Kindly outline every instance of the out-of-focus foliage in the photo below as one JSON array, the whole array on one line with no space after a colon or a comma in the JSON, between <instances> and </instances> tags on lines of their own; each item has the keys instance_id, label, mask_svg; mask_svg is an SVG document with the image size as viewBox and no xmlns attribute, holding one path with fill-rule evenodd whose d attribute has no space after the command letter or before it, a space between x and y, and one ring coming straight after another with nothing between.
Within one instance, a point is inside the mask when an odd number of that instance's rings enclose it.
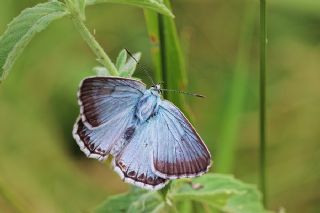
<instances>
[{"instance_id":1,"label":"out-of-focus foliage","mask_svg":"<svg viewBox=\"0 0 320 213\"><path fill-rule=\"evenodd\" d=\"M87 46L72 26L70 19L64 18L55 22L32 40L6 80L0 85L0 212L14 212L18 209L23 209L27 212L69 212L90 211L109 195L127 191L127 186L108 167L86 158L80 153L71 136L71 129L79 111L76 100L76 93L79 81L85 76L92 75L92 68L98 64ZM258 4L249 0L214 1L181 0L172 2L179 35L182 40L182 48L186 53L189 84L187 90L207 95L207 99L186 98L193 112L197 129L210 148L213 155L214 165L212 171L215 171L216 157L224 148L225 140L232 140L233 152L227 153L232 159L228 171L246 182L257 183L258 159L258 121L258 45L258 14L253 14L253 20L246 21L248 5L252 6L254 11L258 11ZM286 208L288 212L306 212L315 213L320 211L318 184L320 180L319 163L320 120L318 119L320 102L319 83L320 75L319 2L310 0L274 1L269 0L268 5L268 61L267 65L268 135L268 195L270 209ZM133 52L142 51L142 64L152 68L148 35L141 9L123 5L109 4L101 4L86 8L86 23L114 60L121 49L127 48ZM24 9L41 2L37 0L1 0L0 5L0 34L4 32L8 23ZM228 108L232 102L235 70L248 75L246 80L243 107L235 110L232 120L236 125L230 127L226 121L229 115ZM251 21L251 40L240 39L243 31ZM230 138L223 135L225 126L233 130ZM143 73L135 72L136 77L145 78Z\"/></svg>"}]
</instances>

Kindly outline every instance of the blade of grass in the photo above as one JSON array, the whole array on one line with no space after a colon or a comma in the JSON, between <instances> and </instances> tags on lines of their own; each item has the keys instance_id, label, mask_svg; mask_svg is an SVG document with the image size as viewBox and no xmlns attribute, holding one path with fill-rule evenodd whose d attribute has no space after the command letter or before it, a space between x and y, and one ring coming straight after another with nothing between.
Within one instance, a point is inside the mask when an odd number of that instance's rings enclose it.
<instances>
[{"instance_id":1,"label":"blade of grass","mask_svg":"<svg viewBox=\"0 0 320 213\"><path fill-rule=\"evenodd\" d=\"M177 30L175 24L174 19L161 15L160 14L158 18L159 26L160 48L161 59L162 63L162 78L165 83L165 88L173 89L178 90L185 91L187 83L185 63L181 48ZM185 113L186 113L185 101L184 96L177 93L167 93L166 98L171 101L177 106ZM171 10L171 5L169 0L164 0L165 5Z\"/></svg>"},{"instance_id":2,"label":"blade of grass","mask_svg":"<svg viewBox=\"0 0 320 213\"><path fill-rule=\"evenodd\" d=\"M166 27L164 22L164 18L163 16L159 14L158 17L159 36L160 40L160 52L161 70L162 78L164 82L164 87L167 88L168 88L168 84L169 78L168 80L168 75L167 71L168 71L167 59L168 51L167 53L166 41L167 39L165 33L165 29ZM168 185L160 191L160 194L165 198L170 188L171 182ZM168 93L164 93L163 95L165 99L169 99L170 100L168 97ZM173 101L174 100L171 96L171 101ZM177 103L178 101L176 100L175 102Z\"/></svg>"},{"instance_id":3,"label":"blade of grass","mask_svg":"<svg viewBox=\"0 0 320 213\"><path fill-rule=\"evenodd\" d=\"M263 200L265 207L267 203L266 178L266 105L265 107L266 101L266 44L267 40L266 29L266 0L260 0L260 188L263 194Z\"/></svg>"},{"instance_id":4,"label":"blade of grass","mask_svg":"<svg viewBox=\"0 0 320 213\"><path fill-rule=\"evenodd\" d=\"M160 47L160 54L161 68L162 78L164 82L164 84L163 84L165 88L168 88L168 82L167 63L167 56L166 41L165 30L164 17L161 16L163 15L158 15L158 25L159 29ZM165 99L168 99L168 93L164 93L163 95Z\"/></svg>"},{"instance_id":5,"label":"blade of grass","mask_svg":"<svg viewBox=\"0 0 320 213\"><path fill-rule=\"evenodd\" d=\"M144 14L147 28L150 42L151 46L151 56L153 61L154 67L154 73L155 81L157 82L161 82L163 81L162 76L162 69L160 51L160 47L159 28L158 17L158 13L148 10L144 10Z\"/></svg>"},{"instance_id":6,"label":"blade of grass","mask_svg":"<svg viewBox=\"0 0 320 213\"><path fill-rule=\"evenodd\" d=\"M237 144L238 138L238 134L240 126L240 115L243 110L246 99L246 94L248 82L249 72L249 66L248 68L250 50L252 41L254 27L255 9L251 3L247 3L247 9L244 11L245 13L244 21L242 23L242 28L240 36L238 48L237 59L234 70L233 77L227 103L223 111L222 121L221 125L219 141L221 145L216 155L216 171L223 173L228 173L232 172L235 157L235 152Z\"/></svg>"}]
</instances>

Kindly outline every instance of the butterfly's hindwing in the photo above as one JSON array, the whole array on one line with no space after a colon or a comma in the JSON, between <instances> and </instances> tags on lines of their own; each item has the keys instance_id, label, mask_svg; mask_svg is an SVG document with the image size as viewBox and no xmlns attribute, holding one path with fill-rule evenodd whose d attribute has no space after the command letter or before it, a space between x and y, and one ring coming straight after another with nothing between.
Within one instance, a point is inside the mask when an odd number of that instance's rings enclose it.
<instances>
[{"instance_id":1,"label":"butterfly's hindwing","mask_svg":"<svg viewBox=\"0 0 320 213\"><path fill-rule=\"evenodd\" d=\"M132 137L132 128L129 132L127 127L134 125L133 109L126 109L122 114L112 118L112 120L108 121L103 127L91 129L86 126L83 122L81 118L78 118L73 131L73 136L76 140L81 149L87 156L91 158L95 158L101 160L105 160L109 154L114 154L120 151L125 144L129 142L129 137ZM131 130L131 135L129 134Z\"/></svg>"},{"instance_id":2,"label":"butterfly's hindwing","mask_svg":"<svg viewBox=\"0 0 320 213\"><path fill-rule=\"evenodd\" d=\"M118 155L116 155L113 161L113 165L115 170L121 177L125 181L143 188L150 189L159 189L163 187L167 182L167 180L156 175L152 170L152 158L151 160L153 146L152 145L153 141L149 139L151 132L147 132L144 130L148 130L148 123L145 123L137 129L130 141L122 150Z\"/></svg>"},{"instance_id":3,"label":"butterfly's hindwing","mask_svg":"<svg viewBox=\"0 0 320 213\"><path fill-rule=\"evenodd\" d=\"M105 138L104 133L104 131L91 130L89 129L85 126L80 118L78 118L75 125L74 126L73 132L73 136L80 148L87 156L91 158L95 158L101 160L106 159L110 151L111 143L103 144L103 139Z\"/></svg>"}]
</instances>

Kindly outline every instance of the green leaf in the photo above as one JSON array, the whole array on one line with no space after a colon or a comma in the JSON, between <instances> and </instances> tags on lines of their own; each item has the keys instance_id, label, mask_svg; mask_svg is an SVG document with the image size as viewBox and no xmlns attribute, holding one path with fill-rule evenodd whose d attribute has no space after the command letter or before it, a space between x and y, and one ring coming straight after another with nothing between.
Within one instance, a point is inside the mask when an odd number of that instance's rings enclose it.
<instances>
[{"instance_id":1,"label":"green leaf","mask_svg":"<svg viewBox=\"0 0 320 213\"><path fill-rule=\"evenodd\" d=\"M119 71L121 67L124 66L125 62L126 63L127 58L127 54L126 50L123 49L119 54L116 60L116 67Z\"/></svg>"},{"instance_id":2,"label":"green leaf","mask_svg":"<svg viewBox=\"0 0 320 213\"><path fill-rule=\"evenodd\" d=\"M141 53L140 52L136 53L133 54L134 60L131 56L127 61L128 56L126 50L122 49L124 50L121 50L116 60L116 69L118 70L119 74L119 76L124 77L131 77L133 74L139 61L141 57ZM96 67L94 67L93 70L96 74L98 76L111 76L111 74L109 70L107 68L98 66Z\"/></svg>"},{"instance_id":3,"label":"green leaf","mask_svg":"<svg viewBox=\"0 0 320 213\"><path fill-rule=\"evenodd\" d=\"M159 211L164 209L165 208L165 204L162 199L160 195L156 192L148 192L146 193L140 196L140 197L129 206L128 213L144 213L159 212Z\"/></svg>"},{"instance_id":4,"label":"green leaf","mask_svg":"<svg viewBox=\"0 0 320 213\"><path fill-rule=\"evenodd\" d=\"M168 196L175 202L184 201L190 200L200 202L214 207L224 212L237 213L262 213L266 212L263 207L261 200L261 195L256 188L252 186L235 179L231 176L214 174L208 174L201 177L193 179L192 182L186 182L186 180L181 180L175 181L170 192Z\"/></svg>"},{"instance_id":5,"label":"green leaf","mask_svg":"<svg viewBox=\"0 0 320 213\"><path fill-rule=\"evenodd\" d=\"M208 174L198 178L190 179L183 179L172 181L170 189L165 200L160 193L153 191L147 191L139 189L133 191L129 193L110 197L101 205L96 210L97 213L107 212L113 212L117 213L124 212L130 213L151 212L177 212L178 208L182 212L192 212L192 208L191 205L201 207L220 210L218 212L233 213L267 213L262 204L261 195L254 186L244 183L228 175L212 174Z\"/></svg>"},{"instance_id":6,"label":"green leaf","mask_svg":"<svg viewBox=\"0 0 320 213\"><path fill-rule=\"evenodd\" d=\"M199 178L196 178L191 182L185 180L181 180L175 181L172 185L172 191L170 191L169 195L174 201L191 200L207 203L216 207L220 208L226 205L231 196L240 192L236 189L229 183L231 182L229 178L223 178L211 177L214 175L206 175Z\"/></svg>"},{"instance_id":7,"label":"green leaf","mask_svg":"<svg viewBox=\"0 0 320 213\"><path fill-rule=\"evenodd\" d=\"M124 64L119 68L120 76L125 77L131 77L133 74L136 68L137 64L138 63L141 57L141 53L139 52L133 54L134 59L131 57L129 57L129 58L125 64Z\"/></svg>"},{"instance_id":8,"label":"green leaf","mask_svg":"<svg viewBox=\"0 0 320 213\"><path fill-rule=\"evenodd\" d=\"M86 4L88 5L92 5L100 3L115 3L131 5L141 7L141 8L155 10L155 11L171 17L175 17L174 16L170 10L165 6L161 0L87 0Z\"/></svg>"},{"instance_id":9,"label":"green leaf","mask_svg":"<svg viewBox=\"0 0 320 213\"><path fill-rule=\"evenodd\" d=\"M7 29L4 33L0 38L0 81L4 80L7 74L12 67L14 63L23 51L35 34L41 31L47 27L52 21L62 17L68 14L65 7L63 3L56 1L52 1L45 3L36 5L35 7L26 9L18 16L12 20Z\"/></svg>"},{"instance_id":10,"label":"green leaf","mask_svg":"<svg viewBox=\"0 0 320 213\"><path fill-rule=\"evenodd\" d=\"M133 193L129 193L112 196L110 197L104 202L99 206L96 208L95 212L98 213L105 213L109 212L120 213L127 212L131 203L139 199L139 196L143 194L140 192L131 192Z\"/></svg>"},{"instance_id":11,"label":"green leaf","mask_svg":"<svg viewBox=\"0 0 320 213\"><path fill-rule=\"evenodd\" d=\"M96 213L125 213L123 212L130 213L142 213L157 212L166 207L161 198L157 192L151 192L143 190L136 190L129 193L113 196L109 197L106 201L95 210Z\"/></svg>"}]
</instances>

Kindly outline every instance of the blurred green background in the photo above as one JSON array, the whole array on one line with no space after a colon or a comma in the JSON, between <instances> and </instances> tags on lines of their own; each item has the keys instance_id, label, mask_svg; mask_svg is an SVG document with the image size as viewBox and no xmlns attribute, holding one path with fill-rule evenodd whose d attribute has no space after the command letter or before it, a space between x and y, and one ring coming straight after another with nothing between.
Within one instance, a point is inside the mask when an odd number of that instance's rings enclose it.
<instances>
[{"instance_id":1,"label":"blurred green background","mask_svg":"<svg viewBox=\"0 0 320 213\"><path fill-rule=\"evenodd\" d=\"M85 157L79 150L71 135L72 127L79 112L76 99L76 93L80 79L94 74L91 70L97 63L94 56L73 26L71 20L65 18L55 22L35 37L15 65L6 81L0 85L0 212L14 212L18 209L28 212L87 212L100 203L109 195L126 191L129 187L106 165ZM258 184L258 134L259 26L258 1L244 0L176 0L172 2L177 25L187 62L189 83L188 90L206 95L206 100L187 97L194 119L195 125L212 152L214 161L213 172L233 173L236 177L250 183ZM268 6L267 119L267 180L269 208L275 210L283 207L289 212L320 212L320 192L319 188L320 176L320 103L320 2L315 0L268 0ZM102 4L87 8L87 25L91 30L95 29L98 40L114 60L120 50L124 48L142 52L142 63L152 69L150 54L150 47L142 10L134 7L111 4ZM24 9L40 2L35 0L0 0L0 34L4 32L7 24ZM144 73L136 72L136 76L145 79Z\"/></svg>"}]
</instances>

